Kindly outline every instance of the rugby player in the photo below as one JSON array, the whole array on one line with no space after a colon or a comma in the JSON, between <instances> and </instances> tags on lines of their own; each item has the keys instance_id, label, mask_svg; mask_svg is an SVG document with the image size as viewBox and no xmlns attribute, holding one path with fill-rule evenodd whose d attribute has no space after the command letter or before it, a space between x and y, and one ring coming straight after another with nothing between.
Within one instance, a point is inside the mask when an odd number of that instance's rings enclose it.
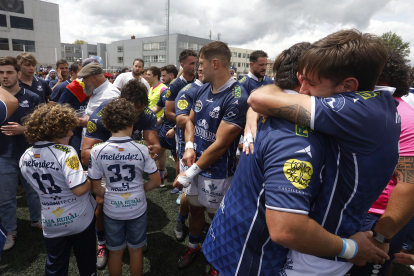
<instances>
[{"instance_id":1,"label":"rugby player","mask_svg":"<svg viewBox=\"0 0 414 276\"><path fill-rule=\"evenodd\" d=\"M273 83L271 79L265 76L267 67L267 60L268 56L267 53L261 50L258 50L251 53L249 58L250 62L250 70L248 74L242 78L239 82L246 90L250 95L252 91L256 89L261 86Z\"/></svg>"},{"instance_id":2,"label":"rugby player","mask_svg":"<svg viewBox=\"0 0 414 276\"><path fill-rule=\"evenodd\" d=\"M123 73L116 78L113 84L120 90L122 90L123 86L129 81L133 79L137 79L145 85L147 89L147 94L149 93L150 87L146 79L143 78L142 74L144 70L144 61L141 59L135 59L133 62L132 68L132 72L126 71L128 72Z\"/></svg>"}]
</instances>

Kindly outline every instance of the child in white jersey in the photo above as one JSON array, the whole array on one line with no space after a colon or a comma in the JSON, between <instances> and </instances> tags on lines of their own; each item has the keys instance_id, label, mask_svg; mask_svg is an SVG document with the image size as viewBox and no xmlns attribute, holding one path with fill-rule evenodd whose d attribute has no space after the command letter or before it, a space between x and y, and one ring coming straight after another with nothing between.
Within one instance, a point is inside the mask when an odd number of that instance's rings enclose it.
<instances>
[{"instance_id":1,"label":"child in white jersey","mask_svg":"<svg viewBox=\"0 0 414 276\"><path fill-rule=\"evenodd\" d=\"M94 227L95 223L94 214L96 203L91 194L91 183L85 176L75 149L67 145L72 134L72 130L80 123L71 107L58 105L54 106L42 105L26 117L24 124L26 128L25 135L29 143L34 143L33 147L27 149L20 159L21 174L39 195L42 208L41 212L42 216L43 230L47 253L47 258L45 268L45 275L68 275L69 258L72 246L76 258L80 275L96 275L96 252L94 235L95 235Z\"/></svg>"},{"instance_id":2,"label":"child in white jersey","mask_svg":"<svg viewBox=\"0 0 414 276\"><path fill-rule=\"evenodd\" d=\"M155 162L149 155L149 151L145 143L132 140L131 138L133 127L138 118L137 111L132 103L124 99L117 99L109 102L102 111L102 123L112 133L112 137L106 142L94 145L91 151L89 165L88 176L92 181L93 192L98 196L104 198L104 225L107 247L110 251L108 265L110 275L122 275L122 258L125 245L128 245L130 256L130 275L143 275L143 256L142 247L146 244L147 208L145 193L159 186L161 181ZM148 174L150 179L144 183L142 177L144 172ZM101 187L101 178L105 175L106 187Z\"/></svg>"}]
</instances>

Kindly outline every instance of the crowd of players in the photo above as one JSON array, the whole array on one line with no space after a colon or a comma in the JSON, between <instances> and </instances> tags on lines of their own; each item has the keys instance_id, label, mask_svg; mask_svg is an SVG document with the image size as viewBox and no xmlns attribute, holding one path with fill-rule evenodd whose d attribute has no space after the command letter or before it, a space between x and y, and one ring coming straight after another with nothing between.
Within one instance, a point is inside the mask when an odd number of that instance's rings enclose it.
<instances>
[{"instance_id":1,"label":"crowd of players","mask_svg":"<svg viewBox=\"0 0 414 276\"><path fill-rule=\"evenodd\" d=\"M355 30L342 30L311 44L306 42L296 44L281 53L273 64L274 81L266 77L267 53L259 50L250 54L250 72L238 82L231 73L230 64L231 52L225 43L215 41L203 46L198 55L193 50L185 50L179 55L180 75L174 65L144 68L144 60L134 59L131 71L117 75L105 74L98 60L90 59L69 66L65 60L57 61L58 78L48 83L34 76L37 60L30 54L0 58L0 114L2 121L0 139L0 207L6 251L13 247L17 234L16 193L19 180L24 185L32 226L43 230L47 254L45 275L67 275L70 251L74 250L80 275L94 275L108 263L109 275L122 275L122 253L128 245L131 275L143 275L143 257L146 247L147 206L145 192L164 185L166 174L166 149L170 150L175 162L177 176L173 184L180 206L174 232L178 242L184 239L183 228L188 218L189 246L178 261L178 268L185 269L202 251L211 265L209 275L391 275L393 258L401 263L414 264L414 257L400 251L405 240L409 241L414 231L411 220L414 214L414 121L414 95L410 93L410 68L399 54L387 48L378 37ZM205 225L205 210L212 221L201 250L200 244ZM145 172L149 181L142 180Z\"/></svg>"}]
</instances>

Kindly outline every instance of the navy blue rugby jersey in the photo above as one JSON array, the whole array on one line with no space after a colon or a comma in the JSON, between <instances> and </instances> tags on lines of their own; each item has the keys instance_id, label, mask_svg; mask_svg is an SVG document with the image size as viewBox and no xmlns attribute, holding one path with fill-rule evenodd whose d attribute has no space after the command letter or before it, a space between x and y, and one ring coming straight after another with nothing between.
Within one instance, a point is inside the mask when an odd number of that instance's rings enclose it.
<instances>
[{"instance_id":1,"label":"navy blue rugby jersey","mask_svg":"<svg viewBox=\"0 0 414 276\"><path fill-rule=\"evenodd\" d=\"M195 111L195 123L194 146L197 160L202 154L216 139L216 133L222 120L237 126L241 129L245 127L246 116L248 105L247 103L248 95L245 89L239 85L240 84L231 77L224 86L219 89L219 93L213 94L211 84L207 83L200 87L194 96L192 109ZM206 177L216 179L223 179L234 175L236 167L236 151L240 136L233 141L233 142L224 155L212 165L200 174Z\"/></svg>"},{"instance_id":2,"label":"navy blue rugby jersey","mask_svg":"<svg viewBox=\"0 0 414 276\"><path fill-rule=\"evenodd\" d=\"M165 115L165 105L167 98L166 94L167 94L168 89L165 89L162 93L161 91L160 97L156 105L161 107L164 108L164 117L162 125L161 124L160 128L164 129L165 134L166 133L176 125L176 123L168 119Z\"/></svg>"},{"instance_id":3,"label":"navy blue rugby jersey","mask_svg":"<svg viewBox=\"0 0 414 276\"><path fill-rule=\"evenodd\" d=\"M187 81L181 74L181 76L173 80L170 84L168 88L169 89L164 90L166 91L166 100L169 101L175 101L176 98L181 89L188 84L193 82L195 81L195 77L192 81Z\"/></svg>"},{"instance_id":4,"label":"navy blue rugby jersey","mask_svg":"<svg viewBox=\"0 0 414 276\"><path fill-rule=\"evenodd\" d=\"M266 209L306 215L310 212L311 203L320 190L321 182L321 173L324 162L324 152L325 140L324 135L312 131L308 128L294 124L285 120L274 118L270 118L259 123L256 139L254 143L255 150L253 155L242 155L231 185L224 198L215 216L203 245L203 251L208 261L223 275L278 275L279 269L283 267L289 249L275 243L271 240L266 222Z\"/></svg>"},{"instance_id":5,"label":"navy blue rugby jersey","mask_svg":"<svg viewBox=\"0 0 414 276\"><path fill-rule=\"evenodd\" d=\"M180 91L175 100L175 106L176 116L184 114L189 115L192 108L194 94L203 84L198 79L196 81L186 86ZM185 143L184 130L182 130L177 127L176 129L179 142L178 143L178 155L181 160L185 151Z\"/></svg>"},{"instance_id":6,"label":"navy blue rugby jersey","mask_svg":"<svg viewBox=\"0 0 414 276\"><path fill-rule=\"evenodd\" d=\"M105 128L101 121L102 119L102 110L107 104L111 100L107 100L102 103L99 107L97 107L91 115L87 124L87 130L85 136L89 138L96 139L103 141L107 141L111 136L111 132ZM145 107L143 112L139 116L138 121L134 124L133 131L131 138L134 139L138 139L140 131L153 130L157 130L157 119L154 113L147 107Z\"/></svg>"},{"instance_id":7,"label":"navy blue rugby jersey","mask_svg":"<svg viewBox=\"0 0 414 276\"><path fill-rule=\"evenodd\" d=\"M248 93L249 95L256 89L264 85L273 84L273 81L269 78L265 76L259 81L257 77L255 76L250 72L249 73L249 74L245 76L239 81L240 85L244 87Z\"/></svg>"}]
</instances>

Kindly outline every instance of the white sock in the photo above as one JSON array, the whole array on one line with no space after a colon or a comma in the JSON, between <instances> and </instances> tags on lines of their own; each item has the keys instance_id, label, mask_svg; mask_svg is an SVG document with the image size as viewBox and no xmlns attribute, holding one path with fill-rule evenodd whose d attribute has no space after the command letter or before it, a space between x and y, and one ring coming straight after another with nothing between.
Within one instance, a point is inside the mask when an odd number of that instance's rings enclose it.
<instances>
[{"instance_id":1,"label":"white sock","mask_svg":"<svg viewBox=\"0 0 414 276\"><path fill-rule=\"evenodd\" d=\"M193 249L197 249L199 247L199 243L189 243L189 247Z\"/></svg>"}]
</instances>

